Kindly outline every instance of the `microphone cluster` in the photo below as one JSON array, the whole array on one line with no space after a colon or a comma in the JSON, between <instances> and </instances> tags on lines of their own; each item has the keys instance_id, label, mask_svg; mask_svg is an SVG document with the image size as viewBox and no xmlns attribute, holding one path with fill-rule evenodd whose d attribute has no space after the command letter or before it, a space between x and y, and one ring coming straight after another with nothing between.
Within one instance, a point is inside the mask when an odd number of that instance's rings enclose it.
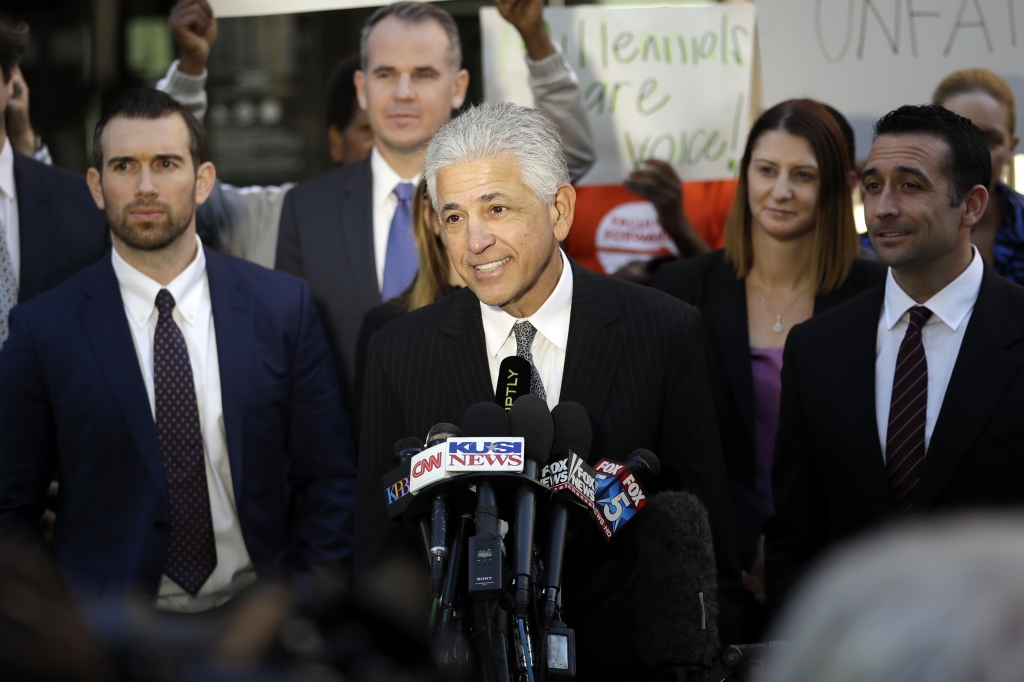
<instances>
[{"instance_id":1,"label":"microphone cluster","mask_svg":"<svg viewBox=\"0 0 1024 682\"><path fill-rule=\"evenodd\" d=\"M430 626L440 645L437 656L444 679L480 679L491 682L567 679L575 677L575 633L563 620L561 595L565 549L571 518L589 517L605 540L611 540L646 506L648 499L644 484L659 474L659 459L650 451L638 450L622 463L604 459L590 467L591 424L585 409L578 403L564 402L549 411L544 400L520 391L516 384L524 378L528 388L530 369L504 364L496 402L473 405L464 415L459 426L438 423L423 441L410 437L397 442L392 450L396 468L382 478L389 519L402 519L415 537L420 537L429 563L431 594L435 604Z\"/></svg>"}]
</instances>

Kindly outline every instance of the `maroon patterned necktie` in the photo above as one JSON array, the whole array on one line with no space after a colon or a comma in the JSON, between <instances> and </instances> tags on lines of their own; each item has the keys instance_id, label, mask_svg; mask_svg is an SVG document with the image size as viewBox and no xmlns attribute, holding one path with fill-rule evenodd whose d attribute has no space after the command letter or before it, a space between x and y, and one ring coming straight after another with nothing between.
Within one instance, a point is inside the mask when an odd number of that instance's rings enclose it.
<instances>
[{"instance_id":1,"label":"maroon patterned necktie","mask_svg":"<svg viewBox=\"0 0 1024 682\"><path fill-rule=\"evenodd\" d=\"M165 288L157 294L156 303L159 312L154 341L154 379L157 433L168 487L169 517L169 537L163 573L194 597L216 567L217 558L205 464L204 447L198 413L192 370L185 340L172 315L176 304L172 295Z\"/></svg>"},{"instance_id":2,"label":"maroon patterned necktie","mask_svg":"<svg viewBox=\"0 0 1024 682\"><path fill-rule=\"evenodd\" d=\"M905 336L898 351L887 430L886 463L887 474L897 507L904 516L912 506L925 456L925 435L928 383L927 364L921 330L933 312L922 306L916 306L909 309L910 319Z\"/></svg>"}]
</instances>

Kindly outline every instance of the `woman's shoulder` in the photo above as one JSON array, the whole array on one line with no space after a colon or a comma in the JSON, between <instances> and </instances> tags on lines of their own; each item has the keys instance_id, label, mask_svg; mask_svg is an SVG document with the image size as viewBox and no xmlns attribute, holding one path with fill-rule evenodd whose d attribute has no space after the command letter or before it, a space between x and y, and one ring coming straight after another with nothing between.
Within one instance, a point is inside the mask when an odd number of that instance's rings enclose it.
<instances>
[{"instance_id":1,"label":"woman's shoulder","mask_svg":"<svg viewBox=\"0 0 1024 682\"><path fill-rule=\"evenodd\" d=\"M735 270L732 265L726 262L724 249L720 249L702 255L665 264L658 270L653 287L695 305L695 294L705 287L707 280L717 273L726 268L735 276Z\"/></svg>"},{"instance_id":2,"label":"woman's shoulder","mask_svg":"<svg viewBox=\"0 0 1024 682\"><path fill-rule=\"evenodd\" d=\"M888 267L877 260L858 257L854 262L845 282L850 283L851 294L855 295L885 281Z\"/></svg>"}]
</instances>

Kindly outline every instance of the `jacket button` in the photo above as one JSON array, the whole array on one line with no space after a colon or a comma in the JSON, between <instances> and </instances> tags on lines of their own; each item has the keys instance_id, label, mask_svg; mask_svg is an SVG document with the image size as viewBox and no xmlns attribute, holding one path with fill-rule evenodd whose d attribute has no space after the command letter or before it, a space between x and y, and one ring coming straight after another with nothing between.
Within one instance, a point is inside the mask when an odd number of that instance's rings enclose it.
<instances>
[{"instance_id":1,"label":"jacket button","mask_svg":"<svg viewBox=\"0 0 1024 682\"><path fill-rule=\"evenodd\" d=\"M163 521L156 521L154 524L154 528L158 531L163 532L167 530L167 523Z\"/></svg>"}]
</instances>

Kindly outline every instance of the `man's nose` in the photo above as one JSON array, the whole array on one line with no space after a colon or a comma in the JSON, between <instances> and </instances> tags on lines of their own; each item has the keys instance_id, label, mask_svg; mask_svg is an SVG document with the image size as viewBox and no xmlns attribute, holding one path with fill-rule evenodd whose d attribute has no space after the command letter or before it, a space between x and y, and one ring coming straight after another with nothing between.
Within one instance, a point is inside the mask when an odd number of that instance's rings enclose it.
<instances>
[{"instance_id":1,"label":"man's nose","mask_svg":"<svg viewBox=\"0 0 1024 682\"><path fill-rule=\"evenodd\" d=\"M140 196L152 196L157 194L158 190L153 181L153 175L151 171L148 167L143 167L143 168L139 175L139 179L135 193Z\"/></svg>"},{"instance_id":2,"label":"man's nose","mask_svg":"<svg viewBox=\"0 0 1024 682\"><path fill-rule=\"evenodd\" d=\"M408 74L402 74L398 80L398 84L395 90L394 97L401 100L409 100L414 98L415 92L412 83L412 77Z\"/></svg>"},{"instance_id":3,"label":"man's nose","mask_svg":"<svg viewBox=\"0 0 1024 682\"><path fill-rule=\"evenodd\" d=\"M900 212L896 195L887 184L881 191L873 197L874 201L867 197L865 203L865 209L870 212L870 217L875 219L897 217Z\"/></svg>"},{"instance_id":4,"label":"man's nose","mask_svg":"<svg viewBox=\"0 0 1024 682\"><path fill-rule=\"evenodd\" d=\"M495 238L486 228L483 221L476 221L469 217L467 231L467 248L473 253L478 255L495 243Z\"/></svg>"}]
</instances>

